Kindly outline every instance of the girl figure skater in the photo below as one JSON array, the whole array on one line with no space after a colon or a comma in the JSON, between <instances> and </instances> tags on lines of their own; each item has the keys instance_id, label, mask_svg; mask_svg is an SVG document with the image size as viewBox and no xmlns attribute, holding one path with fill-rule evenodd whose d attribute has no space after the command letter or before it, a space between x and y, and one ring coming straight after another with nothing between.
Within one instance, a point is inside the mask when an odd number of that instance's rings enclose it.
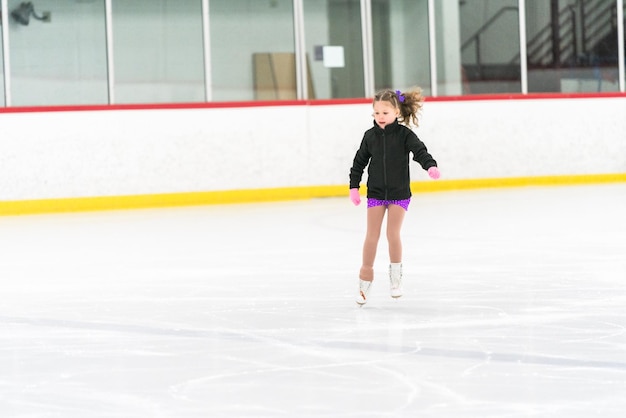
<instances>
[{"instance_id":1,"label":"girl figure skater","mask_svg":"<svg viewBox=\"0 0 626 418\"><path fill-rule=\"evenodd\" d=\"M418 126L418 116L423 104L421 89L417 88L404 93L386 89L377 93L373 100L373 110L374 126L366 131L354 158L350 173L350 199L355 206L360 204L359 188L364 169L369 163L367 185L367 228L359 277L359 290L356 301L361 306L366 303L374 276L373 267L384 216L387 212L387 235L390 262L389 271L391 297L398 298L402 296L402 246L400 234L402 223L411 199L409 164L409 154L413 153L413 160L419 163L432 179L438 179L440 175L436 162L427 150L425 145L410 128L411 125Z\"/></svg>"}]
</instances>

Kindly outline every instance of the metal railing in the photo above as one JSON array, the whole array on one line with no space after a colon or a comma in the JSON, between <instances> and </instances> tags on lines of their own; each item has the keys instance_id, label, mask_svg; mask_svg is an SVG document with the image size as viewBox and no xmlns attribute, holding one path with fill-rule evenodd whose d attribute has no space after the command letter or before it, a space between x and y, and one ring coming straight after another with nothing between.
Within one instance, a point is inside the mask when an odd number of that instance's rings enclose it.
<instances>
[{"instance_id":1,"label":"metal railing","mask_svg":"<svg viewBox=\"0 0 626 418\"><path fill-rule=\"evenodd\" d=\"M474 43L475 49L475 56L477 72L481 77L484 67L482 62L481 49L481 36L495 23L505 14L512 11L518 13L519 11L518 7L510 6L506 6L499 10L489 19L461 45L461 53Z\"/></svg>"},{"instance_id":2,"label":"metal railing","mask_svg":"<svg viewBox=\"0 0 626 418\"><path fill-rule=\"evenodd\" d=\"M544 27L528 40L526 48L528 65L533 67L560 66L571 64L584 65L591 62L590 53L613 32L617 31L617 16L615 3L602 0L581 1L576 5L569 5L560 10L555 25L552 21ZM507 12L518 11L518 7L508 6L500 9L466 40L461 44L461 52L466 51L470 46L474 47L476 69L479 76L483 74L484 66L483 62L481 37L488 30ZM506 63L512 65L518 63L520 56L518 52ZM610 25L605 24L609 21Z\"/></svg>"},{"instance_id":3,"label":"metal railing","mask_svg":"<svg viewBox=\"0 0 626 418\"><path fill-rule=\"evenodd\" d=\"M591 64L590 53L610 35L617 30L617 16L615 3L602 0L587 0L574 5L569 5L560 10L557 21L558 25L554 28L552 23L547 25L528 41L527 46L528 65L540 67L551 66L557 67L570 64L581 65Z\"/></svg>"}]
</instances>

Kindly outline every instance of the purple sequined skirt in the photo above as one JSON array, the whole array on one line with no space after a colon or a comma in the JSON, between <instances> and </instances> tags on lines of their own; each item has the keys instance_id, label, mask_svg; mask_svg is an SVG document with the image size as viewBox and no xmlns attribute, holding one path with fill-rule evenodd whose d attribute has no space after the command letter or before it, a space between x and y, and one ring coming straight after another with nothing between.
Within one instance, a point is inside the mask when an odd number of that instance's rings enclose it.
<instances>
[{"instance_id":1,"label":"purple sequined skirt","mask_svg":"<svg viewBox=\"0 0 626 418\"><path fill-rule=\"evenodd\" d=\"M388 206L392 204L400 206L407 212L409 204L411 199L393 200L383 200L372 198L367 198L368 202L367 207L369 208L379 206Z\"/></svg>"}]
</instances>

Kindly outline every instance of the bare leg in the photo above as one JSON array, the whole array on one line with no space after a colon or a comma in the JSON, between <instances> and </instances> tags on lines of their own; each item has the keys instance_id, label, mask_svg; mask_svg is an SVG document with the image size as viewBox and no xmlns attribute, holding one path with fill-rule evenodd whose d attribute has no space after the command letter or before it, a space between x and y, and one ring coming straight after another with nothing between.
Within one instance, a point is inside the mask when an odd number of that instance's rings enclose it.
<instances>
[{"instance_id":1,"label":"bare leg","mask_svg":"<svg viewBox=\"0 0 626 418\"><path fill-rule=\"evenodd\" d=\"M402 263L402 252L401 229L405 214L405 210L401 206L395 205L389 205L387 219L387 236L389 251L390 263Z\"/></svg>"},{"instance_id":2,"label":"bare leg","mask_svg":"<svg viewBox=\"0 0 626 418\"><path fill-rule=\"evenodd\" d=\"M385 214L386 208L385 206L378 206L367 209L367 229L365 241L363 247L363 261L359 276L361 280L368 281L373 281L373 266L376 255L378 243L380 237L382 222Z\"/></svg>"}]
</instances>

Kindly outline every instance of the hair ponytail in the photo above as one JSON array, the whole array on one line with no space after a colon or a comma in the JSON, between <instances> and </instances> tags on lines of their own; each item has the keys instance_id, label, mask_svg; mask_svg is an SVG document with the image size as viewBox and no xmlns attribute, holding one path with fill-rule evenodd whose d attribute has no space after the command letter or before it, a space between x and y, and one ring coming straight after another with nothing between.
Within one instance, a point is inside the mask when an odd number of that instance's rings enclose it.
<instances>
[{"instance_id":1,"label":"hair ponytail","mask_svg":"<svg viewBox=\"0 0 626 418\"><path fill-rule=\"evenodd\" d=\"M402 92L399 90L394 91L390 89L383 90L377 93L374 98L374 102L379 101L387 101L400 110L400 115L398 118L398 122L410 127L412 125L416 127L419 125L418 117L422 108L424 99L421 88L416 87L406 92Z\"/></svg>"}]
</instances>

